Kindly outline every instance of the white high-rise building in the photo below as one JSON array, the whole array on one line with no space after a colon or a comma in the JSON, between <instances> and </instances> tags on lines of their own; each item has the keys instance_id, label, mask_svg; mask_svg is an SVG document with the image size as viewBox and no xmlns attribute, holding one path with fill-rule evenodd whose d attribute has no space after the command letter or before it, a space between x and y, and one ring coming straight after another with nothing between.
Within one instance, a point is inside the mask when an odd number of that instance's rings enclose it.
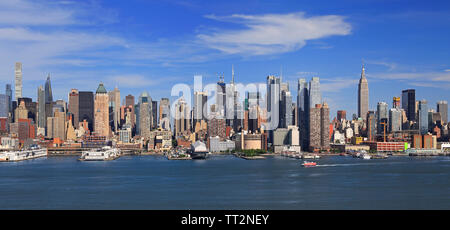
<instances>
[{"instance_id":1,"label":"white high-rise building","mask_svg":"<svg viewBox=\"0 0 450 230\"><path fill-rule=\"evenodd\" d=\"M22 97L22 63L18 62L16 62L15 65L15 100L17 100Z\"/></svg>"}]
</instances>

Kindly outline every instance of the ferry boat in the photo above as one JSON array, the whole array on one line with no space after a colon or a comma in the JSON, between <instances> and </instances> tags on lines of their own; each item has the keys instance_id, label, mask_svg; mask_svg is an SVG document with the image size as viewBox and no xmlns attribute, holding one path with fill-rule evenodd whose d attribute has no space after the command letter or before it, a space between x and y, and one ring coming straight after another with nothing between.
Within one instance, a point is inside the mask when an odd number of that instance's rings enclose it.
<instances>
[{"instance_id":1,"label":"ferry boat","mask_svg":"<svg viewBox=\"0 0 450 230\"><path fill-rule=\"evenodd\" d=\"M371 159L371 156L370 155L365 153L366 154L362 154L361 157L363 159L368 160L366 159Z\"/></svg>"},{"instance_id":2,"label":"ferry boat","mask_svg":"<svg viewBox=\"0 0 450 230\"><path fill-rule=\"evenodd\" d=\"M120 157L121 153L120 149L116 148L111 148L110 146L106 146L99 149L95 149L87 151L83 151L81 157L78 159L81 161L101 161L114 160Z\"/></svg>"},{"instance_id":3,"label":"ferry boat","mask_svg":"<svg viewBox=\"0 0 450 230\"><path fill-rule=\"evenodd\" d=\"M305 161L302 163L302 166L307 167L312 167L317 166L317 163L313 162Z\"/></svg>"},{"instance_id":4,"label":"ferry boat","mask_svg":"<svg viewBox=\"0 0 450 230\"><path fill-rule=\"evenodd\" d=\"M20 161L38 158L42 157L47 156L47 150L46 148L42 148L37 145L32 145L27 149L16 151L8 151L0 153L0 162L11 162Z\"/></svg>"},{"instance_id":5,"label":"ferry boat","mask_svg":"<svg viewBox=\"0 0 450 230\"><path fill-rule=\"evenodd\" d=\"M313 159L316 157L314 155L304 154L303 156L302 154L302 159Z\"/></svg>"}]
</instances>

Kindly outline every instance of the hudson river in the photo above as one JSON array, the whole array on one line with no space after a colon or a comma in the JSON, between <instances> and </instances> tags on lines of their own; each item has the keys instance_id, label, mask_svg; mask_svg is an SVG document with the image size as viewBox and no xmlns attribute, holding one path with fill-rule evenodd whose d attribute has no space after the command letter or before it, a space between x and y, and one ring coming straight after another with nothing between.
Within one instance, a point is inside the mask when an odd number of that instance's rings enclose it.
<instances>
[{"instance_id":1,"label":"hudson river","mask_svg":"<svg viewBox=\"0 0 450 230\"><path fill-rule=\"evenodd\" d=\"M214 156L206 160L190 161L178 160L170 160L157 156L125 156L114 161L102 162L78 162L76 157L50 157L14 163L0 163L0 209L450 209L450 157L417 158L407 157L391 157L387 159L364 160L350 157L325 157L317 161L321 166L310 168L302 168L300 160L280 157L270 157L265 160L246 160L230 156Z\"/></svg>"}]
</instances>

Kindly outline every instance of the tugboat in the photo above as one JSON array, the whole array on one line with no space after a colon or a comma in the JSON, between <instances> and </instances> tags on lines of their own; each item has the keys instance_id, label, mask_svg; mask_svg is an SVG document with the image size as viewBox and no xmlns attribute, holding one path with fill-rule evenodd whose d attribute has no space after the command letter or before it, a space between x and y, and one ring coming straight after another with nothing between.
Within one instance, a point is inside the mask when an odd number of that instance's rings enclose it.
<instances>
[{"instance_id":1,"label":"tugboat","mask_svg":"<svg viewBox=\"0 0 450 230\"><path fill-rule=\"evenodd\" d=\"M302 166L307 167L312 167L317 166L317 163L315 162L304 161L302 164Z\"/></svg>"}]
</instances>

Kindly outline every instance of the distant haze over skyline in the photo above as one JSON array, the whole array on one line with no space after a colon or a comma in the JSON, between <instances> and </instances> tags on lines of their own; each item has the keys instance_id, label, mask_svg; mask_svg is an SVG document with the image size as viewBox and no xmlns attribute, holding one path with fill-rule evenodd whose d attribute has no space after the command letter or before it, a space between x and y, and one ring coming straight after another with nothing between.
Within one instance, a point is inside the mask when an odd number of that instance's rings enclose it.
<instances>
[{"instance_id":1,"label":"distant haze over skyline","mask_svg":"<svg viewBox=\"0 0 450 230\"><path fill-rule=\"evenodd\" d=\"M362 58L364 60L369 88L369 110L375 110L378 101L386 101L391 108L393 96L400 97L402 89L416 89L416 100L428 100L428 108L436 110L436 103L441 100L449 101L450 79L450 4L446 1L421 2L417 1L390 1L380 2L342 1L287 1L283 2L201 1L158 1L154 2L130 1L49 1L5 0L0 2L0 73L1 93L5 93L5 84L9 83L14 87L16 61L22 63L22 96L37 99L37 88L44 83L50 72L53 98L67 101L70 90L75 87L81 91L95 91L101 81L109 92L117 86L121 93L121 102L128 93L138 97L142 91L148 91L154 100L170 96L170 88L177 83L193 84L194 75L202 75L206 84L219 81L217 74L224 74L226 83L231 82L231 67L234 63L235 81L239 83L263 83L268 75L283 73L283 81L289 82L292 98L297 98L297 78L304 78L308 81L314 76L320 77L322 97L330 106L331 117L336 116L336 110L346 110L348 119L357 111L357 98Z\"/></svg>"}]
</instances>

